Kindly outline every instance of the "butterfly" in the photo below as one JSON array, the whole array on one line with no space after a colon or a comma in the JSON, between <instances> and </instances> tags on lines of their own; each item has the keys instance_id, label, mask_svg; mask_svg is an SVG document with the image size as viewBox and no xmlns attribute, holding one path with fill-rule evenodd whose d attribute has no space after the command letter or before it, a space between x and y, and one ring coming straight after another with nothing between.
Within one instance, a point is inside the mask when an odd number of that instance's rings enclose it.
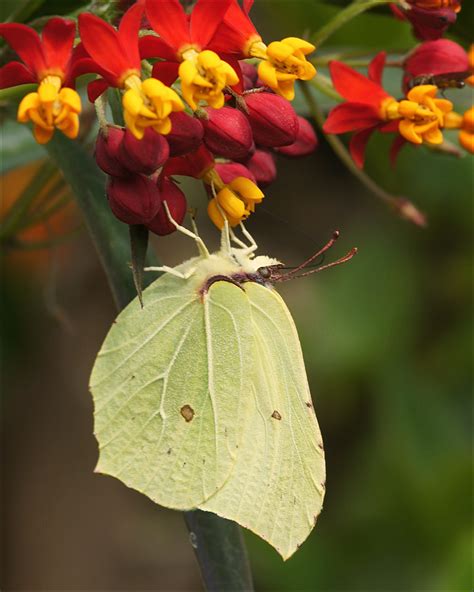
<instances>
[{"instance_id":1,"label":"butterfly","mask_svg":"<svg viewBox=\"0 0 474 592\"><path fill-rule=\"evenodd\" d=\"M137 297L119 315L110 330L95 361L90 383L95 409L95 435L99 444L99 460L95 471L111 475L165 507L181 510L202 509L239 523L270 543L287 560L310 534L321 511L325 492L325 464L323 444L310 393L300 343L290 312L275 288L276 283L326 268L352 258L355 249L336 262L309 271L304 269L332 245L338 234L306 263L287 272L280 261L264 255L256 255L257 244L242 225L245 242L224 224L219 252L210 253L199 236L181 226L176 227L195 239L200 254L176 267L148 268L165 272L143 292L143 308Z\"/></svg>"}]
</instances>

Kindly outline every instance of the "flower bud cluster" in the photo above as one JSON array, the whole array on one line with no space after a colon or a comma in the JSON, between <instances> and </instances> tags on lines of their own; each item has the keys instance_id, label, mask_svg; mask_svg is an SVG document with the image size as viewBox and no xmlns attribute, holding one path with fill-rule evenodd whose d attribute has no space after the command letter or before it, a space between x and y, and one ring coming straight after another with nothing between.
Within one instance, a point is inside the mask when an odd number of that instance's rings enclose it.
<instances>
[{"instance_id":1,"label":"flower bud cluster","mask_svg":"<svg viewBox=\"0 0 474 592\"><path fill-rule=\"evenodd\" d=\"M211 218L219 227L223 224L223 216L228 215L229 224L235 225L249 216L264 196L259 188L266 187L275 180L277 173L276 155L295 157L309 155L317 146L316 134L308 121L296 114L290 102L259 83L256 68L242 61L242 70L246 72L247 90L225 92L226 106L217 109L207 105L196 110L193 115L185 111L170 113L171 131L168 135L160 135L151 127L145 128L143 139L138 139L132 130L110 125L98 134L95 152L97 165L109 176L107 195L111 209L116 217L127 224L143 224L156 234L167 234L176 230L161 203L166 200L171 217L180 224L186 212L186 199L173 180L172 175L186 175L201 179L206 185L210 199L216 198L208 210Z\"/></svg>"}]
</instances>

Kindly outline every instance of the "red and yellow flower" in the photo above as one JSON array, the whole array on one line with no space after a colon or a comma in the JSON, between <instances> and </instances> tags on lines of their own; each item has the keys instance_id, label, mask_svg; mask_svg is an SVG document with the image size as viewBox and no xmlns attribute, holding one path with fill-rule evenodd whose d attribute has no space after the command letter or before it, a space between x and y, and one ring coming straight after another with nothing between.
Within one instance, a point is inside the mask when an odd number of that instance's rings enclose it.
<instances>
[{"instance_id":1,"label":"red and yellow flower","mask_svg":"<svg viewBox=\"0 0 474 592\"><path fill-rule=\"evenodd\" d=\"M46 24L40 37L36 31L26 25L15 23L0 24L0 34L21 58L22 62L12 61L0 69L0 89L28 83L39 83L37 90L26 95L20 103L17 114L18 121L24 123L33 121L33 131L36 141L41 144L47 143L52 137L56 128L70 138L76 138L79 131L79 114L81 110L81 101L79 95L71 86L74 80L73 49L75 34L75 22L60 18L51 18Z\"/></svg>"},{"instance_id":2,"label":"red and yellow flower","mask_svg":"<svg viewBox=\"0 0 474 592\"><path fill-rule=\"evenodd\" d=\"M440 144L444 141L441 130L445 125L445 116L453 110L452 102L445 99L436 98L438 88L433 85L420 85L411 89L404 100L398 101L386 92L381 85L381 81L386 55L382 52L376 56L369 66L369 74L367 78L341 62L330 62L330 69L334 87L347 101L332 109L322 129L327 133L339 134L346 132L355 131L350 143L350 150L354 160L359 167L363 167L365 150L369 139L374 131L399 133L392 147L391 157L394 161L400 148L407 142L415 144Z\"/></svg>"},{"instance_id":3,"label":"red and yellow flower","mask_svg":"<svg viewBox=\"0 0 474 592\"><path fill-rule=\"evenodd\" d=\"M258 74L263 83L288 100L294 100L294 85L296 80L310 80L317 73L314 67L305 57L315 50L315 46L305 40L295 37L288 37L281 40L272 42L267 46L263 41L249 17L249 12L254 0L245 0L242 9L236 0L232 0L223 22L211 42L210 47L219 52L236 55L238 59L249 58L257 58L261 60L258 69Z\"/></svg>"},{"instance_id":4,"label":"red and yellow flower","mask_svg":"<svg viewBox=\"0 0 474 592\"><path fill-rule=\"evenodd\" d=\"M236 85L239 79L233 67L216 53L208 48L209 43L221 22L230 4L230 0L198 0L189 18L178 0L146 0L146 14L152 27L159 37L147 36L140 41L141 57L160 57L165 59L156 63L152 75L170 84L179 76L181 80L181 89L183 97L192 109L196 110L200 104L204 103L214 108L223 107L225 100L223 91L225 87Z\"/></svg>"},{"instance_id":5,"label":"red and yellow flower","mask_svg":"<svg viewBox=\"0 0 474 592\"><path fill-rule=\"evenodd\" d=\"M154 78L141 79L141 61L139 47L139 31L143 15L143 6L135 3L124 15L117 30L103 20L89 13L79 14L79 27L83 48L82 70L100 74L101 78L89 84L88 91L90 100L94 102L110 85L124 90L122 101L126 125L138 140L142 138L146 129L150 127L160 134L168 134L171 130L170 113L184 110L184 106L177 93L162 82Z\"/></svg>"}]
</instances>

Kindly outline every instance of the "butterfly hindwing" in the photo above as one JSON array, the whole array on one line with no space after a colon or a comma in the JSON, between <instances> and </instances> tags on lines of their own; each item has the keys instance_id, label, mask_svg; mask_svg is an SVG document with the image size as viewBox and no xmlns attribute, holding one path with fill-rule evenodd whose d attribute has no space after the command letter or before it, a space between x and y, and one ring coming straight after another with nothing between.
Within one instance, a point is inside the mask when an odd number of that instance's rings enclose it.
<instances>
[{"instance_id":1,"label":"butterfly hindwing","mask_svg":"<svg viewBox=\"0 0 474 592\"><path fill-rule=\"evenodd\" d=\"M253 359L249 303L242 290L229 282L221 282L212 286L207 294L200 294L195 283L165 274L143 292L144 309L136 299L121 313L112 327L98 356L91 379L91 385L95 406L95 433L99 443L100 455L96 471L118 477L127 485L143 493L163 506L179 509L195 508L220 488L231 473L243 430L245 394L248 390L248 375L245 370Z\"/></svg>"}]
</instances>

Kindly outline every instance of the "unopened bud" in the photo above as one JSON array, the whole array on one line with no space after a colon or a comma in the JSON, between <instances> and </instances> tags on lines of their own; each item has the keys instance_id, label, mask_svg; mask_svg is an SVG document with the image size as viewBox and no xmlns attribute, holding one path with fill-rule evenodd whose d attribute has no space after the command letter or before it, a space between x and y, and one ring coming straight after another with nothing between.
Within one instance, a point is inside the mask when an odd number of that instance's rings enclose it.
<instances>
[{"instance_id":1,"label":"unopened bud","mask_svg":"<svg viewBox=\"0 0 474 592\"><path fill-rule=\"evenodd\" d=\"M239 160L247 158L253 147L253 141L252 130L246 116L239 110L229 107L223 107L219 109L214 109L209 107L204 110L207 115L207 119L203 118L201 121L204 128L204 142L209 150L214 154L233 160Z\"/></svg>"},{"instance_id":2,"label":"unopened bud","mask_svg":"<svg viewBox=\"0 0 474 592\"><path fill-rule=\"evenodd\" d=\"M456 12L450 8L421 8L412 4L409 9L403 10L394 5L405 18L411 22L416 38L423 40L433 40L441 38L448 27L456 21Z\"/></svg>"},{"instance_id":3,"label":"unopened bud","mask_svg":"<svg viewBox=\"0 0 474 592\"><path fill-rule=\"evenodd\" d=\"M239 177L244 177L249 179L255 183L256 181L255 177L248 167L242 164L234 162L230 162L228 163L218 163L215 165L215 169L221 178L224 184L228 184L236 178Z\"/></svg>"},{"instance_id":4,"label":"unopened bud","mask_svg":"<svg viewBox=\"0 0 474 592\"><path fill-rule=\"evenodd\" d=\"M269 151L258 149L250 159L246 162L246 166L250 169L258 185L264 187L273 182L276 178L277 172L274 156Z\"/></svg>"},{"instance_id":5,"label":"unopened bud","mask_svg":"<svg viewBox=\"0 0 474 592\"><path fill-rule=\"evenodd\" d=\"M144 176L136 174L131 174L127 177L120 178L116 177L111 177L108 181L106 191L111 209L115 216L120 220L128 224L146 224L152 220L157 214L161 206L161 200L160 193L156 184L148 178Z\"/></svg>"},{"instance_id":6,"label":"unopened bud","mask_svg":"<svg viewBox=\"0 0 474 592\"><path fill-rule=\"evenodd\" d=\"M244 94L244 99L247 110L247 114L252 130L254 138L256 144L267 147L277 147L290 145L295 141L298 130L298 121L297 116L289 101L275 94L266 92L257 92L253 93Z\"/></svg>"},{"instance_id":7,"label":"unopened bud","mask_svg":"<svg viewBox=\"0 0 474 592\"><path fill-rule=\"evenodd\" d=\"M305 156L313 152L318 145L318 140L315 132L308 120L298 115L299 128L295 142L292 144L287 146L276 148L277 152L289 157L298 157Z\"/></svg>"},{"instance_id":8,"label":"unopened bud","mask_svg":"<svg viewBox=\"0 0 474 592\"><path fill-rule=\"evenodd\" d=\"M169 147L169 153L172 157L184 155L197 149L202 142L204 131L201 121L183 112L175 112L170 114L170 119L172 123L172 127L171 131L166 137Z\"/></svg>"},{"instance_id":9,"label":"unopened bud","mask_svg":"<svg viewBox=\"0 0 474 592\"><path fill-rule=\"evenodd\" d=\"M410 80L425 76L429 77L449 74L466 72L470 69L468 55L464 48L453 41L445 39L440 39L433 41L427 41L419 45L412 51L404 62L403 66L404 70L403 85L405 92L409 89ZM449 85L449 78L445 83Z\"/></svg>"},{"instance_id":10,"label":"unopened bud","mask_svg":"<svg viewBox=\"0 0 474 592\"><path fill-rule=\"evenodd\" d=\"M148 175L152 174L165 163L169 155L169 149L168 144L165 138L150 128L146 128L142 139L138 140L129 129L126 130L121 144L119 156L124 165L133 172Z\"/></svg>"},{"instance_id":11,"label":"unopened bud","mask_svg":"<svg viewBox=\"0 0 474 592\"><path fill-rule=\"evenodd\" d=\"M244 61L240 61L239 63L241 70L243 78L243 82L244 90L248 90L252 89L257 86L258 72L254 65Z\"/></svg>"},{"instance_id":12,"label":"unopened bud","mask_svg":"<svg viewBox=\"0 0 474 592\"><path fill-rule=\"evenodd\" d=\"M176 223L181 224L185 216L187 209L187 202L184 194L173 181L167 178L163 178L159 184L160 191L162 202L166 203L171 217ZM175 225L170 220L164 206L163 205L153 220L147 224L147 228L154 233L161 236L170 234L176 230Z\"/></svg>"},{"instance_id":13,"label":"unopened bud","mask_svg":"<svg viewBox=\"0 0 474 592\"><path fill-rule=\"evenodd\" d=\"M120 159L120 149L122 140L124 136L124 130L116 127L108 127L105 132L99 131L96 142L94 156L98 166L105 172L110 175L118 177L128 176L130 172L123 164Z\"/></svg>"}]
</instances>

